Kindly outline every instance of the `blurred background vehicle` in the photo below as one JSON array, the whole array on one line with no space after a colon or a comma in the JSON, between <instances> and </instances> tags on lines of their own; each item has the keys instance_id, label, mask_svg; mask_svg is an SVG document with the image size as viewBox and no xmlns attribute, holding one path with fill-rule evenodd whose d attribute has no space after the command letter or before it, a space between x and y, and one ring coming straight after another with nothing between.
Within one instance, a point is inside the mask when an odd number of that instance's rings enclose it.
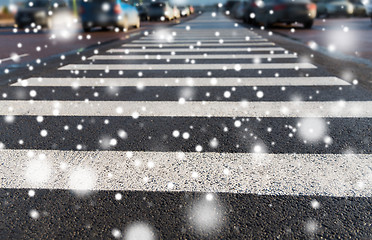
<instances>
[{"instance_id":1,"label":"blurred background vehicle","mask_svg":"<svg viewBox=\"0 0 372 240\"><path fill-rule=\"evenodd\" d=\"M178 19L181 18L181 14L179 9L176 5L174 6L173 7L173 11L174 19Z\"/></svg>"},{"instance_id":2,"label":"blurred background vehicle","mask_svg":"<svg viewBox=\"0 0 372 240\"><path fill-rule=\"evenodd\" d=\"M144 4L136 4L136 7L141 21L148 21L149 19L148 10L148 6Z\"/></svg>"},{"instance_id":3,"label":"blurred background vehicle","mask_svg":"<svg viewBox=\"0 0 372 240\"><path fill-rule=\"evenodd\" d=\"M173 19L174 17L174 13L173 9L169 4L168 2L153 2L149 4L148 11L149 19L152 20L167 20L169 21Z\"/></svg>"},{"instance_id":4,"label":"blurred background vehicle","mask_svg":"<svg viewBox=\"0 0 372 240\"><path fill-rule=\"evenodd\" d=\"M353 4L354 9L353 14L355 16L363 17L367 16L366 9L365 5L360 1L362 0L349 0L349 2Z\"/></svg>"},{"instance_id":5,"label":"blurred background vehicle","mask_svg":"<svg viewBox=\"0 0 372 240\"><path fill-rule=\"evenodd\" d=\"M81 19L83 30L88 33L92 28L97 27L101 27L106 28L112 26L121 28L126 29L133 27L140 28L140 18L136 7L126 3L122 0L84 0L81 4L80 9Z\"/></svg>"},{"instance_id":6,"label":"blurred background vehicle","mask_svg":"<svg viewBox=\"0 0 372 240\"><path fill-rule=\"evenodd\" d=\"M195 11L194 7L192 5L188 5L190 13L191 14L193 14Z\"/></svg>"},{"instance_id":7,"label":"blurred background vehicle","mask_svg":"<svg viewBox=\"0 0 372 240\"><path fill-rule=\"evenodd\" d=\"M363 2L362 2L364 5L366 9L366 12L367 16L371 17L372 19L372 0L363 0Z\"/></svg>"},{"instance_id":8,"label":"blurred background vehicle","mask_svg":"<svg viewBox=\"0 0 372 240\"><path fill-rule=\"evenodd\" d=\"M235 3L232 8L230 14L233 17L237 19L243 19L248 6L251 4L251 1L242 1Z\"/></svg>"},{"instance_id":9,"label":"blurred background vehicle","mask_svg":"<svg viewBox=\"0 0 372 240\"><path fill-rule=\"evenodd\" d=\"M240 1L238 0L228 0L224 5L224 12L226 15L230 15L232 11L236 4L239 4Z\"/></svg>"},{"instance_id":10,"label":"blurred background vehicle","mask_svg":"<svg viewBox=\"0 0 372 240\"><path fill-rule=\"evenodd\" d=\"M191 15L190 10L188 6L179 6L180 12L182 17L186 17L190 15L190 13Z\"/></svg>"},{"instance_id":11,"label":"blurred background vehicle","mask_svg":"<svg viewBox=\"0 0 372 240\"><path fill-rule=\"evenodd\" d=\"M71 12L67 5L67 3L62 0L52 0L54 1L46 0L35 0L33 1L28 1L21 7L20 7L15 15L15 23L18 28L22 28L30 26L36 27L39 26L43 28L48 28L48 29L52 28L53 23L53 19L56 15L63 14L70 14Z\"/></svg>"},{"instance_id":12,"label":"blurred background vehicle","mask_svg":"<svg viewBox=\"0 0 372 240\"><path fill-rule=\"evenodd\" d=\"M347 0L319 0L316 2L317 6L317 16L320 17L325 17L342 16L349 17L353 15L354 11L354 7L352 3L351 3Z\"/></svg>"},{"instance_id":13,"label":"blurred background vehicle","mask_svg":"<svg viewBox=\"0 0 372 240\"><path fill-rule=\"evenodd\" d=\"M314 20L316 16L317 9L316 5L308 0L299 0L295 1L289 0L255 0L251 5L245 13L246 15L244 19L251 18L253 22L268 27L276 23L287 23L285 24L302 23L305 28L311 28L313 24Z\"/></svg>"}]
</instances>

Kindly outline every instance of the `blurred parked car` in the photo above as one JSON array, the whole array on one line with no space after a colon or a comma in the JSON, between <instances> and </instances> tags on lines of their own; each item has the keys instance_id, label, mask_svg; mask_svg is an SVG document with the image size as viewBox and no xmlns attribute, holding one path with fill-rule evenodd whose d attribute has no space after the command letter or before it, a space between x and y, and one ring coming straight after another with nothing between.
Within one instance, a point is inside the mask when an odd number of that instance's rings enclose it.
<instances>
[{"instance_id":1,"label":"blurred parked car","mask_svg":"<svg viewBox=\"0 0 372 240\"><path fill-rule=\"evenodd\" d=\"M54 1L46 0L35 0L33 1L27 1L23 7L19 8L15 16L15 23L18 28L23 28L32 25L39 26L50 29L53 24L53 16L60 14L71 13L65 1L59 0L52 0Z\"/></svg>"},{"instance_id":2,"label":"blurred parked car","mask_svg":"<svg viewBox=\"0 0 372 240\"><path fill-rule=\"evenodd\" d=\"M367 16L366 9L366 8L363 3L359 0L349 0L350 3L352 3L354 8L353 15L356 16L364 17Z\"/></svg>"},{"instance_id":3,"label":"blurred parked car","mask_svg":"<svg viewBox=\"0 0 372 240\"><path fill-rule=\"evenodd\" d=\"M193 6L191 5L187 6L189 7L190 14L193 14L195 10Z\"/></svg>"},{"instance_id":4,"label":"blurred parked car","mask_svg":"<svg viewBox=\"0 0 372 240\"><path fill-rule=\"evenodd\" d=\"M149 19L147 6L146 6L142 4L141 5L137 5L136 7L141 21L148 21Z\"/></svg>"},{"instance_id":5,"label":"blurred parked car","mask_svg":"<svg viewBox=\"0 0 372 240\"><path fill-rule=\"evenodd\" d=\"M238 19L243 19L248 5L252 3L249 1L243 1L235 4L234 5L231 11L230 15L235 18Z\"/></svg>"},{"instance_id":6,"label":"blurred parked car","mask_svg":"<svg viewBox=\"0 0 372 240\"><path fill-rule=\"evenodd\" d=\"M263 25L267 27L272 25L276 23L284 23L288 24L297 23L302 23L305 28L311 28L317 11L316 5L308 0L299 0L295 1L289 0L257 0L252 2L251 6L246 13L245 19L251 18L253 22Z\"/></svg>"},{"instance_id":7,"label":"blurred parked car","mask_svg":"<svg viewBox=\"0 0 372 240\"><path fill-rule=\"evenodd\" d=\"M190 10L188 6L179 6L180 12L182 17L186 17L190 15Z\"/></svg>"},{"instance_id":8,"label":"blurred parked car","mask_svg":"<svg viewBox=\"0 0 372 240\"><path fill-rule=\"evenodd\" d=\"M139 29L140 25L140 18L137 9L133 6L126 3L122 0L84 0L81 4L81 19L83 30L88 33L94 27L101 27L105 28L110 26L119 27L124 29L128 29L133 26Z\"/></svg>"},{"instance_id":9,"label":"blurred parked car","mask_svg":"<svg viewBox=\"0 0 372 240\"><path fill-rule=\"evenodd\" d=\"M177 6L173 6L173 11L174 19L178 19L181 18L181 14L179 8Z\"/></svg>"},{"instance_id":10,"label":"blurred parked car","mask_svg":"<svg viewBox=\"0 0 372 240\"><path fill-rule=\"evenodd\" d=\"M353 4L346 0L319 0L317 3L317 16L331 17L332 16L344 16L348 17L352 16L354 11L354 7Z\"/></svg>"},{"instance_id":11,"label":"blurred parked car","mask_svg":"<svg viewBox=\"0 0 372 240\"><path fill-rule=\"evenodd\" d=\"M168 2L153 2L149 5L148 12L148 13L150 20L172 20L174 17L174 13L173 9L169 4Z\"/></svg>"},{"instance_id":12,"label":"blurred parked car","mask_svg":"<svg viewBox=\"0 0 372 240\"><path fill-rule=\"evenodd\" d=\"M235 6L235 5L239 4L240 1L236 0L228 0L224 5L224 12L226 15L230 15L232 11Z\"/></svg>"}]
</instances>

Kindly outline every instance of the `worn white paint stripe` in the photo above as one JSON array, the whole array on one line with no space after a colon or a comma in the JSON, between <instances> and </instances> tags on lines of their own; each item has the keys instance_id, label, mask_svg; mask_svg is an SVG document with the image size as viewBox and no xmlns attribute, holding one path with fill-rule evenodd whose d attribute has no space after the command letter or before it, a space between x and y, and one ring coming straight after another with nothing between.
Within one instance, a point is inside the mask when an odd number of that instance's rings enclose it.
<instances>
[{"instance_id":1,"label":"worn white paint stripe","mask_svg":"<svg viewBox=\"0 0 372 240\"><path fill-rule=\"evenodd\" d=\"M144 40L135 40L131 42L134 43L174 43L183 43L181 42L188 43L196 43L200 41L202 43L208 43L206 42L215 43L219 43L219 40L221 39L217 39L193 40L186 40L174 39L173 41L169 42L165 40L153 40L155 39L146 40L142 39ZM236 43L243 42L241 43L254 42L265 42L269 40L265 39L252 39L248 40L242 39L235 39L227 40L223 39L223 42L226 43Z\"/></svg>"},{"instance_id":2,"label":"worn white paint stripe","mask_svg":"<svg viewBox=\"0 0 372 240\"><path fill-rule=\"evenodd\" d=\"M59 70L173 70L177 71L182 70L226 70L243 69L241 70L248 69L313 69L317 67L310 63L264 63L262 64L70 64L59 68Z\"/></svg>"},{"instance_id":3,"label":"worn white paint stripe","mask_svg":"<svg viewBox=\"0 0 372 240\"><path fill-rule=\"evenodd\" d=\"M170 36L165 35L167 36L154 36L143 38L138 39L141 40L150 40L154 41L169 40L177 41L184 40L193 40L197 41L214 40L214 41L218 40L219 41L221 39L225 41L236 40L244 41L248 39L252 40L256 40L263 39L262 37L251 37L239 36L230 37L224 36L177 36Z\"/></svg>"},{"instance_id":4,"label":"worn white paint stripe","mask_svg":"<svg viewBox=\"0 0 372 240\"><path fill-rule=\"evenodd\" d=\"M144 36L147 37L157 35L167 35L167 34L171 35L178 34L175 36L181 35L190 36L194 36L196 37L200 35L198 34L210 36L222 35L226 35L230 37L237 37L254 36L258 36L260 35L252 31L250 31L244 28L236 29L229 29L227 28L226 30L221 28L215 29L205 29L205 31L204 32L202 28L198 30L191 27L191 30L185 30L185 26L181 28L163 29L159 31L152 31L150 35Z\"/></svg>"},{"instance_id":5,"label":"worn white paint stripe","mask_svg":"<svg viewBox=\"0 0 372 240\"><path fill-rule=\"evenodd\" d=\"M93 86L97 87L104 86L127 87L139 87L137 86L145 87L158 86L162 87L185 86L209 86L207 87L216 86L293 86L333 86L350 85L350 83L335 77L289 77L267 78L264 77L260 78L31 78L20 81L11 86L63 86L77 88L75 87Z\"/></svg>"},{"instance_id":6,"label":"worn white paint stripe","mask_svg":"<svg viewBox=\"0 0 372 240\"><path fill-rule=\"evenodd\" d=\"M190 54L184 55L167 55L163 54L163 55L159 54L155 55L130 55L124 54L126 55L94 55L88 58L90 59L99 60L148 60L171 59L184 59L182 60L189 59L223 59L227 61L230 61L234 59L266 59L270 58L271 59L280 58L282 59L297 58L297 56L293 54L204 54L188 55Z\"/></svg>"},{"instance_id":7,"label":"worn white paint stripe","mask_svg":"<svg viewBox=\"0 0 372 240\"><path fill-rule=\"evenodd\" d=\"M66 116L131 116L135 115L157 117L155 116L174 117L274 117L321 117L344 118L372 118L372 101L349 101L299 102L243 102L210 101L206 102L194 101L179 102L173 101L51 101L39 100L35 101L15 100L5 100L0 102L0 115L23 115L34 116L38 115L47 116L57 115Z\"/></svg>"},{"instance_id":8,"label":"worn white paint stripe","mask_svg":"<svg viewBox=\"0 0 372 240\"><path fill-rule=\"evenodd\" d=\"M30 55L26 53L25 54L21 54L14 57L10 57L2 59L0 59L0 65L1 63L2 62L10 61L13 60L17 60L15 59L25 57Z\"/></svg>"},{"instance_id":9,"label":"worn white paint stripe","mask_svg":"<svg viewBox=\"0 0 372 240\"><path fill-rule=\"evenodd\" d=\"M182 60L189 59L222 59L230 62L234 59L266 59L268 58L273 59L278 58L282 59L297 58L297 56L293 54L215 54L183 55L164 55L157 54L159 55L94 55L88 58L92 60L149 60L172 59L184 59Z\"/></svg>"},{"instance_id":10,"label":"worn white paint stripe","mask_svg":"<svg viewBox=\"0 0 372 240\"><path fill-rule=\"evenodd\" d=\"M196 38L188 37L181 37L183 38L178 37L175 37L171 38L145 38L137 40L139 41L151 41L155 43L158 42L169 42L170 40L170 43L177 42L190 41L199 42L197 41L204 42L209 42L207 41L214 42L218 42L222 39L225 42L230 42L228 41L237 42L248 42L261 40L263 38L249 38L251 39L247 41L244 37L242 38L233 38L217 37L213 38L207 37L200 37Z\"/></svg>"},{"instance_id":11,"label":"worn white paint stripe","mask_svg":"<svg viewBox=\"0 0 372 240\"><path fill-rule=\"evenodd\" d=\"M211 47L220 47L233 46L237 47L252 46L274 46L275 44L271 42L255 42L249 43L251 42L247 42L245 43L214 43L216 44L208 43L194 44L194 45L178 43L164 43L144 44L124 44L121 46L126 47L142 47L140 48L147 47L145 48L152 47L160 48L175 47L188 47L192 46L196 48Z\"/></svg>"},{"instance_id":12,"label":"worn white paint stripe","mask_svg":"<svg viewBox=\"0 0 372 240\"><path fill-rule=\"evenodd\" d=\"M133 49L127 48L113 49L107 50L107 52L112 53L139 52L143 52L147 53L152 52L235 52L240 51L244 52L263 51L283 51L286 49L279 47L255 47L249 48L251 47L243 48L226 48L223 47L219 48L192 48L194 49L187 48L183 48L161 49Z\"/></svg>"},{"instance_id":13,"label":"worn white paint stripe","mask_svg":"<svg viewBox=\"0 0 372 240\"><path fill-rule=\"evenodd\" d=\"M339 197L372 197L372 173L371 169L372 155L363 154L273 154L235 153L188 153L166 152L133 152L129 153L118 151L81 151L39 150L0 150L0 168L1 188L52 189L137 191L181 191L246 193L272 195L315 195ZM168 184L173 182L173 187Z\"/></svg>"}]
</instances>

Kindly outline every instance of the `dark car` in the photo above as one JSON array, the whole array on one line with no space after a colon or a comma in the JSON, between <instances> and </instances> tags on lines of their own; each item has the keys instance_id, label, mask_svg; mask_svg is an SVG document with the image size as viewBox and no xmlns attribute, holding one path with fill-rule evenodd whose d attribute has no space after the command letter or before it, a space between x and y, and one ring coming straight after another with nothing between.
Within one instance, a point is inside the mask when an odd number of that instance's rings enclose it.
<instances>
[{"instance_id":1,"label":"dark car","mask_svg":"<svg viewBox=\"0 0 372 240\"><path fill-rule=\"evenodd\" d=\"M236 0L228 0L224 5L224 10L225 14L230 15L231 12L235 6L236 5L240 3L240 1Z\"/></svg>"},{"instance_id":2,"label":"dark car","mask_svg":"<svg viewBox=\"0 0 372 240\"><path fill-rule=\"evenodd\" d=\"M136 7L141 20L142 21L148 21L149 19L147 6L146 6L142 4L141 5L137 5Z\"/></svg>"},{"instance_id":3,"label":"dark car","mask_svg":"<svg viewBox=\"0 0 372 240\"><path fill-rule=\"evenodd\" d=\"M149 5L148 9L148 13L150 20L159 20L157 19L166 20L172 20L174 17L174 11L172 7L166 2L153 2Z\"/></svg>"},{"instance_id":4,"label":"dark car","mask_svg":"<svg viewBox=\"0 0 372 240\"><path fill-rule=\"evenodd\" d=\"M94 27L102 27L104 28L112 26L117 27L124 29L128 29L133 26L139 29L140 25L140 18L137 11L136 7L128 4L122 0L84 0L81 4L81 20L84 31L88 32Z\"/></svg>"},{"instance_id":5,"label":"dark car","mask_svg":"<svg viewBox=\"0 0 372 240\"><path fill-rule=\"evenodd\" d=\"M18 10L15 16L15 23L18 28L22 28L33 25L36 26L40 26L44 28L51 28L53 23L52 22L53 16L60 13L70 12L66 2L59 0L52 0L54 1L46 0L35 0L26 2L24 6Z\"/></svg>"},{"instance_id":6,"label":"dark car","mask_svg":"<svg viewBox=\"0 0 372 240\"><path fill-rule=\"evenodd\" d=\"M276 23L286 23L284 24L302 23L305 28L311 28L313 24L314 19L316 16L316 5L308 0L258 0L253 2L246 12L245 19L251 18L253 22L267 27L271 26Z\"/></svg>"},{"instance_id":7,"label":"dark car","mask_svg":"<svg viewBox=\"0 0 372 240\"><path fill-rule=\"evenodd\" d=\"M349 2L353 4L354 8L353 13L354 16L364 17L367 16L366 6L359 0L349 0Z\"/></svg>"}]
</instances>

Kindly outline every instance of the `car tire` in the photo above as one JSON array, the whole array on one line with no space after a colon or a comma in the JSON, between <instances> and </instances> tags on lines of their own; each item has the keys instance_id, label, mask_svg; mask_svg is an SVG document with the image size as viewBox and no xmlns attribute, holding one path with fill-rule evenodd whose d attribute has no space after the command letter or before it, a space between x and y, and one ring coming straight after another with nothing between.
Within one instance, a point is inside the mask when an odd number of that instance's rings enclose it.
<instances>
[{"instance_id":1,"label":"car tire","mask_svg":"<svg viewBox=\"0 0 372 240\"><path fill-rule=\"evenodd\" d=\"M91 30L91 28L87 25L89 24L83 23L82 26L84 32L90 32Z\"/></svg>"},{"instance_id":2,"label":"car tire","mask_svg":"<svg viewBox=\"0 0 372 240\"><path fill-rule=\"evenodd\" d=\"M314 21L312 20L310 21L304 22L303 25L305 29L311 29L313 25Z\"/></svg>"},{"instance_id":3,"label":"car tire","mask_svg":"<svg viewBox=\"0 0 372 240\"><path fill-rule=\"evenodd\" d=\"M328 13L327 9L324 14L324 18L329 18L332 16Z\"/></svg>"}]
</instances>

